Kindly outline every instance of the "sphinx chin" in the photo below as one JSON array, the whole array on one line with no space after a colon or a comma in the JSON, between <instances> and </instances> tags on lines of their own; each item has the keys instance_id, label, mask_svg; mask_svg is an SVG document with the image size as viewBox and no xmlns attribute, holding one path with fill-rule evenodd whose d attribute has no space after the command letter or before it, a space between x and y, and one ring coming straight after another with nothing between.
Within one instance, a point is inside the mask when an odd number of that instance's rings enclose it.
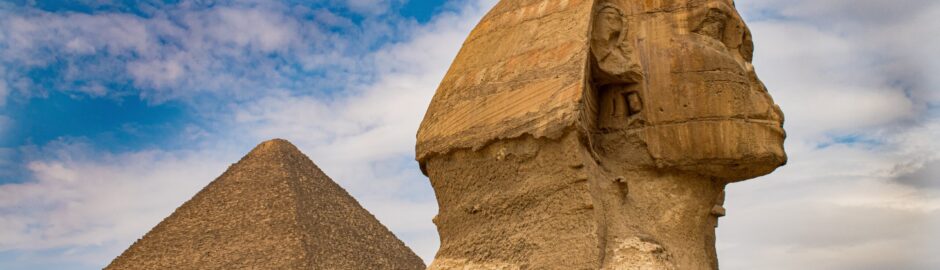
<instances>
[{"instance_id":1,"label":"sphinx chin","mask_svg":"<svg viewBox=\"0 0 940 270\"><path fill-rule=\"evenodd\" d=\"M721 119L719 120L698 120L681 123L646 127L639 132L640 136L645 142L649 152L657 168L668 169L675 169L699 174L727 182L737 182L769 174L788 161L783 145L786 135L779 122L763 120Z\"/></svg>"}]
</instances>

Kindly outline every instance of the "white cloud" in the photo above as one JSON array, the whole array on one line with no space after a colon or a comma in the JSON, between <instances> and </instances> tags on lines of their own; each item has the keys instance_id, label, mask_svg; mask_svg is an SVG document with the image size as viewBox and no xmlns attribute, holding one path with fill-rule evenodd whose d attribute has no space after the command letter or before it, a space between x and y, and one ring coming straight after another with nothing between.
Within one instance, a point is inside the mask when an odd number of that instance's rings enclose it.
<instances>
[{"instance_id":1,"label":"white cloud","mask_svg":"<svg viewBox=\"0 0 940 270\"><path fill-rule=\"evenodd\" d=\"M3 108L5 104L6 106L7 97L10 93L10 89L7 85L6 76L5 72L2 66L0 66L0 108Z\"/></svg>"},{"instance_id":2,"label":"white cloud","mask_svg":"<svg viewBox=\"0 0 940 270\"><path fill-rule=\"evenodd\" d=\"M771 175L751 181L729 186L727 208L730 214L721 220L718 239L719 257L724 268L741 269L935 269L940 261L928 255L940 251L936 245L928 247L940 239L936 231L936 220L940 220L940 192L894 180L899 176L905 177L906 172L899 172L898 167L907 164L923 164L924 159L938 159L937 146L926 139L940 137L940 130L936 129L936 119L931 119L932 127L914 128L890 134L886 144L875 146L867 145L839 144L821 148L811 141L790 140L786 145L791 162ZM926 167L914 167L915 171Z\"/></svg>"},{"instance_id":3,"label":"white cloud","mask_svg":"<svg viewBox=\"0 0 940 270\"><path fill-rule=\"evenodd\" d=\"M940 121L936 118L929 118L931 119L891 138L890 142L898 146L899 157L905 157L907 161L901 163L893 169L897 182L919 188L940 190L940 144L936 143L936 138L940 138Z\"/></svg>"},{"instance_id":4,"label":"white cloud","mask_svg":"<svg viewBox=\"0 0 940 270\"><path fill-rule=\"evenodd\" d=\"M283 49L293 42L297 42L297 24L278 13L242 9L225 8L214 11L213 20L219 20L221 23L210 23L213 28L207 29L211 36L217 40L231 42L239 46L249 46L258 49L263 52L271 52L279 49Z\"/></svg>"},{"instance_id":5,"label":"white cloud","mask_svg":"<svg viewBox=\"0 0 940 270\"><path fill-rule=\"evenodd\" d=\"M940 56L932 47L938 40L924 31L940 26L937 22L921 19L940 10L940 5L933 1L908 0L899 2L830 0L826 1L770 1L738 2L746 17L758 18L749 24L754 32L756 50L755 65L759 74L787 115L789 164L770 175L759 179L729 186L727 207L730 215L722 219L718 237L719 257L724 269L936 269L940 262L933 254L940 251L940 233L935 229L940 219L940 195L932 182L930 166L940 160L935 140L940 134L939 119L925 104L936 101L924 97L940 88L940 83L930 81L935 69L925 63ZM847 139L832 139L847 135Z\"/></svg>"},{"instance_id":6,"label":"white cloud","mask_svg":"<svg viewBox=\"0 0 940 270\"><path fill-rule=\"evenodd\" d=\"M755 66L759 75L785 113L788 133L797 137L816 136L826 132L843 132L874 127L905 119L912 119L915 115L914 102L907 97L903 89L892 84L891 78L884 75L877 65L878 61L870 57L850 39L803 23L781 21L756 22L750 25L754 34L756 47Z\"/></svg>"},{"instance_id":7,"label":"white cloud","mask_svg":"<svg viewBox=\"0 0 940 270\"><path fill-rule=\"evenodd\" d=\"M939 102L940 82L933 74L940 72L940 56L933 48L940 46L940 37L934 34L940 25L940 21L935 19L940 13L940 2L927 0L882 1L874 0L828 0L824 1L802 0L769 0L765 1L743 1L737 4L745 14L757 18L767 14L776 14L773 21L798 27L810 25L846 41L859 60L870 62L863 65L844 66L843 69L858 70L865 69L877 71L876 78L889 78L889 82L908 89L916 103ZM816 43L815 35L795 39L791 42ZM755 31L756 36L764 34ZM824 57L816 60L822 60L829 57Z\"/></svg>"},{"instance_id":8,"label":"white cloud","mask_svg":"<svg viewBox=\"0 0 940 270\"><path fill-rule=\"evenodd\" d=\"M156 88L163 88L170 87L179 83L183 76L187 71L187 67L183 66L178 59L160 59L156 60L140 61L128 64L128 72L135 78L137 85L144 85ZM181 58L178 56L175 58Z\"/></svg>"},{"instance_id":9,"label":"white cloud","mask_svg":"<svg viewBox=\"0 0 940 270\"><path fill-rule=\"evenodd\" d=\"M346 0L342 2L344 2L349 9L355 12L366 15L380 15L387 12L392 2L396 2L398 1L380 0Z\"/></svg>"},{"instance_id":10,"label":"white cloud","mask_svg":"<svg viewBox=\"0 0 940 270\"><path fill-rule=\"evenodd\" d=\"M63 91L80 90L83 85L74 82L131 82L136 89L120 88L110 89L113 96L139 95L155 103L177 98L184 101L207 92L228 98L250 99L264 94L260 89L295 85L312 80L306 78L316 73L334 74L326 63L343 63L359 57L348 52L362 53L368 48L396 31L365 37L366 32L351 24L345 37L325 29L336 25L323 25L317 20L306 20L308 16L324 16L324 11L313 11L301 6L295 7L276 2L261 2L250 4L229 3L203 7L188 1L156 10L144 17L123 13L104 12L91 14L34 10L0 10L0 25L5 31L0 37L0 63L7 67L8 76L20 78L26 83L8 85L27 95L41 95L33 92L41 90ZM36 79L45 83L33 83L29 74L32 69L55 68L64 64L63 73ZM318 56L327 57L316 65L302 65L298 69L294 63ZM397 27L396 22L374 22L374 28ZM333 23L343 22L336 18L323 18ZM346 68L354 69L363 64L357 63ZM46 87L47 82L54 82L54 87Z\"/></svg>"},{"instance_id":11,"label":"white cloud","mask_svg":"<svg viewBox=\"0 0 940 270\"><path fill-rule=\"evenodd\" d=\"M336 14L325 9L318 9L313 12L314 19L323 24L330 27L345 28L354 28L355 24L348 18L343 17Z\"/></svg>"},{"instance_id":12,"label":"white cloud","mask_svg":"<svg viewBox=\"0 0 940 270\"><path fill-rule=\"evenodd\" d=\"M43 64L54 60L57 55L42 55L30 51L52 45L61 47L65 53L82 55L94 53L98 50L105 50L113 54L121 54L125 51L146 52L152 49L153 36L149 33L144 21L138 17L122 14L91 15L76 13L61 15L46 13L39 13L29 17L21 16L12 16L3 20L4 29L9 31L4 41L9 45L2 57L9 59L13 59L32 66Z\"/></svg>"},{"instance_id":13,"label":"white cloud","mask_svg":"<svg viewBox=\"0 0 940 270\"><path fill-rule=\"evenodd\" d=\"M234 157L230 153L199 151L181 151L177 152L147 151L115 155L103 153L89 153L86 146L67 144L61 144L47 150L57 152L53 159L30 162L27 169L36 177L30 182L0 185L0 208L4 212L0 217L0 251L37 252L53 249L65 249L77 251L101 249L76 260L87 267L101 267L172 211L219 174Z\"/></svg>"}]
</instances>

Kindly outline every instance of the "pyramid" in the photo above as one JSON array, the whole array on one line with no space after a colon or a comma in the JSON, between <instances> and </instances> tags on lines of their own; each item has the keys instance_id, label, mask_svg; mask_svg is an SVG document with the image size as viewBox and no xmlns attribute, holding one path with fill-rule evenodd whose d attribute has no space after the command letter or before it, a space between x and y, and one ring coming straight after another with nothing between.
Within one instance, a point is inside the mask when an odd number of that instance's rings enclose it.
<instances>
[{"instance_id":1,"label":"pyramid","mask_svg":"<svg viewBox=\"0 0 940 270\"><path fill-rule=\"evenodd\" d=\"M313 162L287 141L278 139L262 143L135 243L104 269L425 269L422 260L416 255L343 189L320 170Z\"/></svg>"}]
</instances>

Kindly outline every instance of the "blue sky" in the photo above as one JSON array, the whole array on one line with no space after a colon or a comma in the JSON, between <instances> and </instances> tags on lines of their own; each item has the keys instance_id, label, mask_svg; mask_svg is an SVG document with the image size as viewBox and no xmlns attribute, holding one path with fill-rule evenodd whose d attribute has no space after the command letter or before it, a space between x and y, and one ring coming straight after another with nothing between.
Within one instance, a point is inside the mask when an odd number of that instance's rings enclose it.
<instances>
[{"instance_id":1,"label":"blue sky","mask_svg":"<svg viewBox=\"0 0 940 270\"><path fill-rule=\"evenodd\" d=\"M39 63L24 63L32 59L4 58L6 76L25 85L9 90L8 101L0 110L8 120L0 141L0 147L14 149L11 160L0 174L0 184L24 181L23 166L30 158L31 146L42 146L58 140L79 139L103 151L124 152L151 149L169 150L188 147L192 142L186 137L192 129L217 130L221 127L215 113L225 113L225 108L217 108L219 100L234 106L258 95L243 92L233 98L228 90L195 82L185 85L164 86L141 83L123 68L129 62L148 58L133 49L121 48L107 42L100 44L103 49L82 53L62 52L53 41L33 49L32 53L47 54ZM448 8L443 1L417 1L385 3L385 10L377 11L371 10L372 3L364 3L365 8L341 3L294 1L283 3L280 11L297 13L287 15L299 21L313 21L320 17L335 17L337 25L321 25L323 31L347 40L346 48L317 48L316 44L295 50L330 51L350 55L363 54L389 43L398 42L407 37L396 35L398 25L427 23L432 16ZM93 16L118 14L142 19L167 16L166 22L186 28L183 16L188 12L221 7L255 8L266 4L220 2L181 8L181 1L15 1L4 5L5 12L21 12L38 16ZM345 85L328 83L331 71L324 71L330 65L304 67L294 56L293 51L265 51L261 52L250 52L248 57L219 55L211 70L224 76L251 77L254 65L261 64L278 71L283 80L266 81L261 76L255 78L248 84L259 89L275 87L292 92L316 93L323 96L335 95ZM182 45L181 36L156 34L153 41L169 50ZM380 35L363 32L363 26L381 23L390 30ZM160 96L164 88L188 93ZM357 76L368 82L370 73L363 72ZM223 46L255 45L257 44L223 44ZM94 31L94 29L81 29L77 31ZM77 29L57 29L67 31Z\"/></svg>"},{"instance_id":2,"label":"blue sky","mask_svg":"<svg viewBox=\"0 0 940 270\"><path fill-rule=\"evenodd\" d=\"M218 100L223 98L215 95L203 96L189 96L182 100L149 97L145 94L161 89L144 84L135 84L134 78L119 68L123 63L142 58L135 51L103 50L92 53L56 54L59 47L38 45L44 47L35 49L51 54L42 64L33 65L10 59L4 63L8 73L30 84L9 96L10 100L1 111L13 120L0 146L13 147L31 144L42 145L62 137L82 137L97 145L108 145L109 150L126 151L146 147L181 147L164 143L181 135L177 132L181 127L206 121L199 110L189 107L200 106L198 99ZM181 1L34 1L14 1L4 7L7 12L59 14L124 14L146 18L175 14L160 9L171 9ZM284 4L286 8L295 9L303 7L329 13L354 23L343 27L324 27L327 31L345 38L368 41L346 49L347 53L364 52L401 39L391 31L384 36L363 37L362 27L372 14L360 14L352 7L334 3L295 1ZM426 23L435 12L443 9L444 1L412 1L390 4L379 18L386 20L396 20L400 23ZM317 77L326 75L316 67L302 69L289 52L273 51L251 56L265 59L235 59L237 63L249 65L254 63L271 61L274 68L297 69L286 72L285 76ZM338 91L337 87L317 87L311 83L295 83L288 78L284 85L277 86L299 91L321 91L327 93ZM229 68L215 70L227 75L246 76L253 71L249 68ZM161 45L179 43L172 37L159 36ZM297 20L312 20L316 13L294 15ZM221 2L216 4L196 5L193 10L225 5ZM75 69L94 68L85 74L75 74ZM231 5L249 7L257 4ZM168 19L172 23L183 23L178 20ZM190 87L198 88L205 87L197 84ZM93 87L99 90L88 90Z\"/></svg>"},{"instance_id":3,"label":"blue sky","mask_svg":"<svg viewBox=\"0 0 940 270\"><path fill-rule=\"evenodd\" d=\"M469 31L495 0L416 1L405 0L238 1L9 1L0 3L0 269L99 269L259 142L276 137L290 139L427 261L437 249L437 234L430 220L437 211L432 189L413 161L414 133L439 82ZM723 269L937 269L940 261L932 255L940 251L940 216L940 186L937 179L940 89L940 39L937 34L940 3L929 0L738 0L736 4L754 33L757 72L787 116L789 164L768 177L729 186L728 216L721 221L718 246Z\"/></svg>"}]
</instances>

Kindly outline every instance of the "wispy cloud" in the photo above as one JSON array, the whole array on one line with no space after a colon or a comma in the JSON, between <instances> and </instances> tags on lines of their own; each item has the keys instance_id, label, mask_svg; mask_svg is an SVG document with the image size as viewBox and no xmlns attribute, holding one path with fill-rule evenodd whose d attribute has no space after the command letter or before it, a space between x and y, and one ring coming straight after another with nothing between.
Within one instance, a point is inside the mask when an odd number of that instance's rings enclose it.
<instances>
[{"instance_id":1,"label":"wispy cloud","mask_svg":"<svg viewBox=\"0 0 940 270\"><path fill-rule=\"evenodd\" d=\"M88 268L101 267L120 251L140 236L211 180L228 164L226 158L231 158L231 153L184 151L173 152L147 151L115 155L100 152L81 142L62 142L49 145L43 150L48 158L31 162L28 167L34 178L30 182L0 185L0 253L15 252L21 256L33 256L44 253L52 259L61 255L73 259L73 267ZM71 253L81 253L79 257L67 256ZM51 254L49 250L63 250Z\"/></svg>"},{"instance_id":2,"label":"wispy cloud","mask_svg":"<svg viewBox=\"0 0 940 270\"><path fill-rule=\"evenodd\" d=\"M739 5L746 13L762 21L781 23L795 27L810 27L826 33L829 37L846 41L850 50L842 53L852 53L862 65L844 65L840 69L853 71L862 70L875 71L868 79L893 79L886 82L898 87L902 87L916 103L940 103L940 92L937 88L940 82L933 74L940 72L940 56L931 49L940 46L940 38L935 33L939 23L935 19L940 13L940 5L936 1L924 0L883 1L873 0L837 0L815 1L801 0L797 1L769 0L767 1L742 1ZM805 37L794 41L813 44L817 42L814 38ZM754 32L766 36L770 33ZM822 61L829 58L825 56L817 61ZM782 47L773 49L786 50Z\"/></svg>"},{"instance_id":3,"label":"wispy cloud","mask_svg":"<svg viewBox=\"0 0 940 270\"><path fill-rule=\"evenodd\" d=\"M852 132L861 129L875 127L902 120L912 120L915 116L915 101L909 98L902 87L894 84L896 79L885 75L878 64L884 61L873 58L869 52L856 45L857 41L806 23L783 21L762 21L750 24L758 44L755 64L762 79L767 84L786 114L788 131L799 138L836 132Z\"/></svg>"},{"instance_id":4,"label":"wispy cloud","mask_svg":"<svg viewBox=\"0 0 940 270\"><path fill-rule=\"evenodd\" d=\"M0 37L0 63L9 68L4 78L9 88L24 95L42 95L44 91L59 90L84 92L98 97L104 88L108 95L139 95L156 103L171 99L188 99L201 94L210 93L245 100L264 95L264 89L275 88L295 89L322 83L334 90L361 79L371 71L362 56L397 33L406 31L400 28L410 23L397 17L364 18L359 26L325 9L271 2L219 4L206 7L189 1L151 11L145 17L134 14L111 12L90 13L51 12L24 7L0 11L0 26L6 30ZM102 85L122 85L126 87L86 87L95 83ZM52 73L45 76L29 76L36 72Z\"/></svg>"},{"instance_id":5,"label":"wispy cloud","mask_svg":"<svg viewBox=\"0 0 940 270\"><path fill-rule=\"evenodd\" d=\"M940 26L936 20L925 20L940 11L940 3L912 0L899 2L830 0L826 1L738 1L754 33L757 52L755 65L759 74L785 112L787 119L789 165L764 178L730 186L728 200L729 216L723 219L719 231L719 250L722 266L733 269L935 269L940 262L928 254L939 252L938 246L929 244L940 240L935 228L940 217L940 192L930 188L933 178L930 165L940 159L934 138L940 136L937 117L930 107L938 102L936 97L940 84L932 78L938 53L928 49L940 45L939 40L927 34Z\"/></svg>"},{"instance_id":6,"label":"wispy cloud","mask_svg":"<svg viewBox=\"0 0 940 270\"><path fill-rule=\"evenodd\" d=\"M348 8L352 11L368 15L381 14L387 12L390 7L393 3L402 2L399 0L395 1L383 0L347 0L343 1Z\"/></svg>"},{"instance_id":7,"label":"wispy cloud","mask_svg":"<svg viewBox=\"0 0 940 270\"><path fill-rule=\"evenodd\" d=\"M6 103L6 98L9 93L9 90L7 84L5 80L0 80L0 106L1 106ZM2 76L3 72L3 68L0 68L0 76Z\"/></svg>"}]
</instances>

